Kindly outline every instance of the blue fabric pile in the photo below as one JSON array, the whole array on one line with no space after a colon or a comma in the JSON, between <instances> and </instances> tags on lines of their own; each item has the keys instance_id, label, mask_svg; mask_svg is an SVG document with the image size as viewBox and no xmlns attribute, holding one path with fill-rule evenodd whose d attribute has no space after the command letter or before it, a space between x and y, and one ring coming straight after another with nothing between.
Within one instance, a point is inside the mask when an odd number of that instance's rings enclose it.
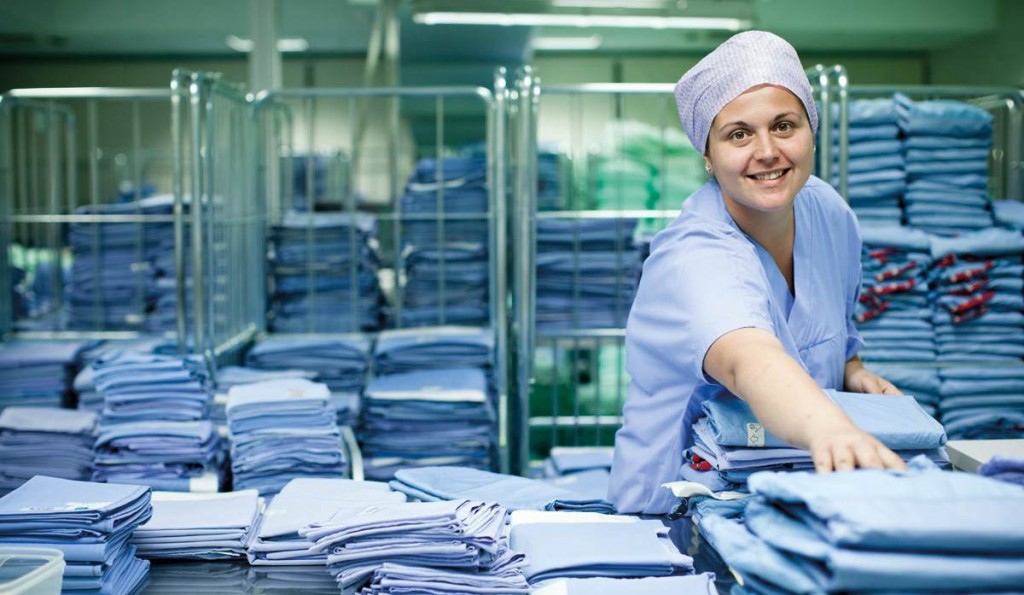
<instances>
[{"instance_id":1,"label":"blue fabric pile","mask_svg":"<svg viewBox=\"0 0 1024 595\"><path fill-rule=\"evenodd\" d=\"M616 511L603 495L587 497L577 492L542 481L490 472L467 467L438 466L399 470L390 484L393 489L406 494L411 498L422 501L430 501L468 499L499 503L511 510L535 510L589 512L605 514L612 514Z\"/></svg>"},{"instance_id":2,"label":"blue fabric pile","mask_svg":"<svg viewBox=\"0 0 1024 595\"><path fill-rule=\"evenodd\" d=\"M562 152L556 145L549 143L539 143L537 153L537 209L543 211L558 210L564 207L563 187L561 181L561 166Z\"/></svg>"},{"instance_id":3,"label":"blue fabric pile","mask_svg":"<svg viewBox=\"0 0 1024 595\"><path fill-rule=\"evenodd\" d=\"M634 241L637 223L636 219L611 218L583 220L537 219L536 242L536 319L538 329L624 328L636 289L642 264L640 252Z\"/></svg>"},{"instance_id":4,"label":"blue fabric pile","mask_svg":"<svg viewBox=\"0 0 1024 595\"><path fill-rule=\"evenodd\" d=\"M989 461L979 466L977 474L1024 487L1024 460L998 456L993 456Z\"/></svg>"},{"instance_id":5,"label":"blue fabric pile","mask_svg":"<svg viewBox=\"0 0 1024 595\"><path fill-rule=\"evenodd\" d=\"M496 441L495 423L496 417L492 391L485 370L478 368L441 368L391 374L374 378L365 389L359 437L364 457L364 471L367 479L388 480L398 469L436 465L462 465L484 469L491 468Z\"/></svg>"},{"instance_id":6,"label":"blue fabric pile","mask_svg":"<svg viewBox=\"0 0 1024 595\"><path fill-rule=\"evenodd\" d=\"M993 116L981 108L959 101L945 100L914 101L898 93L895 98L900 114L900 125L905 137L908 188L906 196L906 216L909 224L934 234L951 235L990 227L993 223L988 196L989 154L992 144Z\"/></svg>"},{"instance_id":7,"label":"blue fabric pile","mask_svg":"<svg viewBox=\"0 0 1024 595\"><path fill-rule=\"evenodd\" d=\"M198 559L217 560L244 557L250 533L260 520L260 499L255 490L248 490L221 494L179 494L159 492L152 495L152 518L134 532L131 543L137 548L139 557L150 559Z\"/></svg>"},{"instance_id":8,"label":"blue fabric pile","mask_svg":"<svg viewBox=\"0 0 1024 595\"><path fill-rule=\"evenodd\" d=\"M745 509L742 522L714 516L703 518L701 532L741 578L747 593L904 592L946 591L957 592L1012 591L1024 583L1024 525L1007 522L1024 514L1024 491L1016 486L972 475L939 471L925 461L916 461L909 473L869 470L823 474L801 473L760 473L750 478L749 488L757 496Z\"/></svg>"},{"instance_id":9,"label":"blue fabric pile","mask_svg":"<svg viewBox=\"0 0 1024 595\"><path fill-rule=\"evenodd\" d=\"M693 425L695 445L684 452L683 479L703 484L714 491L735 490L742 488L753 474L760 471L814 469L810 453L790 446L771 434L759 423L746 403L732 395L724 394L702 404L704 415ZM842 392L829 389L824 391L825 395L844 411L858 427L874 436L906 460L921 454L942 465L949 466L949 461L944 449L946 434L941 425L920 407L912 397L907 395L878 395Z\"/></svg>"},{"instance_id":10,"label":"blue fabric pile","mask_svg":"<svg viewBox=\"0 0 1024 595\"><path fill-rule=\"evenodd\" d=\"M170 353L177 353L177 345L168 343L164 338L147 336L141 338L121 340L110 340L99 343L82 352L81 357L83 365L75 376L72 385L77 398L77 409L100 412L103 408L103 398L97 391L93 374L94 370L92 364L98 360L112 362L129 354L136 356L147 354Z\"/></svg>"},{"instance_id":11,"label":"blue fabric pile","mask_svg":"<svg viewBox=\"0 0 1024 595\"><path fill-rule=\"evenodd\" d=\"M1019 231L1024 229L1024 202L1019 200L1007 199L997 200L992 202L993 214L995 220L998 225Z\"/></svg>"},{"instance_id":12,"label":"blue fabric pile","mask_svg":"<svg viewBox=\"0 0 1024 595\"><path fill-rule=\"evenodd\" d=\"M104 402L95 449L94 481L148 485L157 489L173 491L216 491L222 482L223 448L213 425L207 418L211 397L205 366L192 358L131 353L115 353L113 358L101 358L92 364L95 385Z\"/></svg>"},{"instance_id":13,"label":"blue fabric pile","mask_svg":"<svg viewBox=\"0 0 1024 595\"><path fill-rule=\"evenodd\" d=\"M860 353L861 357L868 361L934 362L936 357L935 334L932 322L932 307L929 299L928 276L932 261L929 236L923 232L904 227L881 225L862 225L861 232L864 245L862 257L862 289L856 309L855 321L865 343Z\"/></svg>"},{"instance_id":14,"label":"blue fabric pile","mask_svg":"<svg viewBox=\"0 0 1024 595\"><path fill-rule=\"evenodd\" d=\"M155 262L173 245L173 223L169 220L160 222L127 222L71 223L68 238L72 253L71 281L67 289L68 324L70 328L84 330L137 330L145 328L146 317L151 314L160 296L168 294L166 283L158 288L158 281L175 275L164 266L158 267ZM74 211L81 215L123 215L172 216L174 200L172 195L161 195L136 202L82 206Z\"/></svg>"},{"instance_id":15,"label":"blue fabric pile","mask_svg":"<svg viewBox=\"0 0 1024 595\"><path fill-rule=\"evenodd\" d=\"M862 223L869 225L883 224L900 225L902 218L900 200L907 190L905 149L899 138L899 121L895 101L891 98L852 100L848 106L849 123L848 166L848 201ZM838 175L838 128L833 127L833 157L832 174L835 180ZM838 117L838 107L832 111Z\"/></svg>"},{"instance_id":16,"label":"blue fabric pile","mask_svg":"<svg viewBox=\"0 0 1024 595\"><path fill-rule=\"evenodd\" d=\"M658 520L641 520L636 518L603 516L574 519L579 514L565 515L557 513L547 513L523 517L512 516L509 542L513 549L524 554L527 562L522 571L532 586L552 579L598 577L621 578L664 577L676 575L691 575L693 571L693 559L679 552L669 538L669 528Z\"/></svg>"},{"instance_id":17,"label":"blue fabric pile","mask_svg":"<svg viewBox=\"0 0 1024 595\"><path fill-rule=\"evenodd\" d=\"M377 249L377 221L369 215L342 213L307 213L289 212L281 223L270 231L269 264L271 280L269 328L276 332L348 332L377 329L380 323L382 298L377 275L379 260Z\"/></svg>"},{"instance_id":18,"label":"blue fabric pile","mask_svg":"<svg viewBox=\"0 0 1024 595\"><path fill-rule=\"evenodd\" d=\"M472 327L447 326L439 327L383 331L378 338L373 355L377 374L382 375L436 368L469 367L491 368L494 357L494 335L492 330Z\"/></svg>"},{"instance_id":19,"label":"blue fabric pile","mask_svg":"<svg viewBox=\"0 0 1024 595\"><path fill-rule=\"evenodd\" d=\"M402 248L401 263L405 281L402 287L398 326L425 326L443 324L486 324L489 318L490 253L490 202L487 181L486 159L467 158L421 159L408 182L400 203L401 244Z\"/></svg>"},{"instance_id":20,"label":"blue fabric pile","mask_svg":"<svg viewBox=\"0 0 1024 595\"><path fill-rule=\"evenodd\" d=\"M341 478L348 472L348 459L344 450L327 386L302 379L284 379L236 386L228 392L227 414L231 445L231 460L234 477L233 489L256 489L263 495L276 493L295 477L316 477Z\"/></svg>"},{"instance_id":21,"label":"blue fabric pile","mask_svg":"<svg viewBox=\"0 0 1024 595\"><path fill-rule=\"evenodd\" d=\"M904 393L913 396L922 409L934 417L938 418L938 406L941 399L941 382L939 367L892 364L880 364L872 363L867 366L874 372L891 382Z\"/></svg>"},{"instance_id":22,"label":"blue fabric pile","mask_svg":"<svg viewBox=\"0 0 1024 595\"><path fill-rule=\"evenodd\" d=\"M338 510L330 519L304 527L299 533L313 543L312 553L326 553L328 566L343 591L373 581L375 592L389 592L388 576L405 576L417 569L429 569L436 572L424 572L413 586L422 591L443 583L446 593L529 593L529 588L522 574L523 556L509 549L505 533L507 510L499 505L462 500L446 502L399 503L353 507Z\"/></svg>"},{"instance_id":23,"label":"blue fabric pile","mask_svg":"<svg viewBox=\"0 0 1024 595\"><path fill-rule=\"evenodd\" d=\"M22 407L7 407L0 415L0 494L4 494L16 488L35 475L43 475L73 480L89 480L92 475L93 456L92 451L95 438L96 413L54 408Z\"/></svg>"},{"instance_id":24,"label":"blue fabric pile","mask_svg":"<svg viewBox=\"0 0 1024 595\"><path fill-rule=\"evenodd\" d=\"M291 378L302 378L313 381L317 381L317 374L312 371L295 369L269 370L238 366L225 366L216 370L215 377L216 389L211 407L210 418L218 427L226 427L227 421L226 408L228 391L235 386L252 383ZM339 425L350 425L343 424L339 418ZM347 407L344 414L348 414Z\"/></svg>"},{"instance_id":25,"label":"blue fabric pile","mask_svg":"<svg viewBox=\"0 0 1024 595\"><path fill-rule=\"evenodd\" d=\"M81 355L93 342L84 341L12 340L0 343L0 409L14 405L31 406L60 407L69 396L73 379L81 363Z\"/></svg>"},{"instance_id":26,"label":"blue fabric pile","mask_svg":"<svg viewBox=\"0 0 1024 595\"><path fill-rule=\"evenodd\" d=\"M150 489L146 487L73 481L38 475L0 500L0 545L56 548L63 552L66 564L63 575L62 591L84 595L122 593L132 593L145 579L150 563L135 556L136 548L128 543L133 531L151 517Z\"/></svg>"},{"instance_id":27,"label":"blue fabric pile","mask_svg":"<svg viewBox=\"0 0 1024 595\"><path fill-rule=\"evenodd\" d=\"M311 552L312 542L299 534L301 528L314 523L325 521L340 509L377 504L401 503L406 501L405 495L391 490L385 483L344 479L296 478L287 483L269 504L257 532L248 547L247 554L249 563L255 566L290 567L320 566L327 566L327 556L325 552Z\"/></svg>"},{"instance_id":28,"label":"blue fabric pile","mask_svg":"<svg viewBox=\"0 0 1024 595\"><path fill-rule=\"evenodd\" d=\"M1004 364L988 365L978 365L950 366L940 369L942 399L940 405L942 421L950 438L955 439L1019 439L1024 433L1024 366L1017 364Z\"/></svg>"}]
</instances>

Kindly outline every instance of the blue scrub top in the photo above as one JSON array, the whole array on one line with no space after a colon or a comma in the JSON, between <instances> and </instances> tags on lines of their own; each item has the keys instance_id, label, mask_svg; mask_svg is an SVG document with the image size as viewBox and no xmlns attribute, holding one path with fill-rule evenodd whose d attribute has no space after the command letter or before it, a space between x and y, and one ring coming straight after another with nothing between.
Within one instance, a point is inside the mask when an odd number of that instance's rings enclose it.
<instances>
[{"instance_id":1,"label":"blue scrub top","mask_svg":"<svg viewBox=\"0 0 1024 595\"><path fill-rule=\"evenodd\" d=\"M631 379L623 414L623 426L617 431L609 497L621 513L667 514L677 499L661 483L679 480L684 450L693 445L691 426L700 415L702 403L727 390L703 373L703 361L709 347L720 337L733 330L750 327L764 329L778 338L786 350L824 388L842 389L845 362L857 353L863 341L851 322L861 283L861 242L854 213L833 188L813 175L795 199L794 294L790 292L781 272L766 251L738 228L726 209L717 183L712 179L686 201L678 218L654 239L626 328L626 366Z\"/></svg>"}]
</instances>

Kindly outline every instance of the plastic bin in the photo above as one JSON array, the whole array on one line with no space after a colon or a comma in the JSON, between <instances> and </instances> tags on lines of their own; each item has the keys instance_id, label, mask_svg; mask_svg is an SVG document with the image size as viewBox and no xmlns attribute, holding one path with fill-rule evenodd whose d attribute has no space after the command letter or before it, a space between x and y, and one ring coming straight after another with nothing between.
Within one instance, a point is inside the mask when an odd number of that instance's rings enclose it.
<instances>
[{"instance_id":1,"label":"plastic bin","mask_svg":"<svg viewBox=\"0 0 1024 595\"><path fill-rule=\"evenodd\" d=\"M65 563L62 551L50 548L16 547L0 547L0 595L60 595L62 584L62 579Z\"/></svg>"}]
</instances>

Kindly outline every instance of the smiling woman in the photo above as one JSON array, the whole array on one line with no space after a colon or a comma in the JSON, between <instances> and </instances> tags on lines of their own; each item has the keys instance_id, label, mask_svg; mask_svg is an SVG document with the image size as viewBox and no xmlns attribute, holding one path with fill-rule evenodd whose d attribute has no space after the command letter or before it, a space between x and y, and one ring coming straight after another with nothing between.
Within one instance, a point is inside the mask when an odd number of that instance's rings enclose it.
<instances>
[{"instance_id":1,"label":"smiling woman","mask_svg":"<svg viewBox=\"0 0 1024 595\"><path fill-rule=\"evenodd\" d=\"M684 202L680 216L653 240L626 330L627 370L632 378L618 434L609 495L620 512L666 513L675 499L661 484L681 479L703 482L714 490L739 487L727 477L704 469L694 457L695 427L705 402L732 394L747 402L764 429L790 445L810 451L819 472L866 467L903 468L902 459L858 427L825 395L822 388L882 394L899 393L892 384L865 369L856 355L863 342L850 320L860 291L861 241L853 213L833 188L811 174L817 116L809 84L793 47L772 33L749 31L730 38L685 74L675 89L681 120L694 147L704 147L705 162L712 179Z\"/></svg>"}]
</instances>

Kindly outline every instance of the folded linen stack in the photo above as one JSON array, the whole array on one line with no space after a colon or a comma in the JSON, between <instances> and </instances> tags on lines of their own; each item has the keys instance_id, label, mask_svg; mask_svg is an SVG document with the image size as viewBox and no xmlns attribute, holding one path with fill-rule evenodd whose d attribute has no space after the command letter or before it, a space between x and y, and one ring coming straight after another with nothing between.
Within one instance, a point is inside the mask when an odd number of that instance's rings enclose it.
<instances>
[{"instance_id":1,"label":"folded linen stack","mask_svg":"<svg viewBox=\"0 0 1024 595\"><path fill-rule=\"evenodd\" d=\"M436 581L443 576L452 578L443 581L453 588L460 583L468 587L455 592L505 592L504 589L515 588L524 593L529 591L520 569L524 562L522 555L509 551L505 531L507 510L500 505L464 501L375 504L338 510L330 519L303 528L299 534L314 542L311 552L325 552L330 570L342 589L350 589L371 580L375 571L383 571L376 581L380 587L386 576L404 571L396 568L382 569L385 562L410 567L430 568L439 571Z\"/></svg>"},{"instance_id":2,"label":"folded linen stack","mask_svg":"<svg viewBox=\"0 0 1024 595\"><path fill-rule=\"evenodd\" d=\"M538 328L546 329L624 327L633 300L642 264L640 250L634 241L637 219L607 218L573 220L543 219L537 220L536 310Z\"/></svg>"},{"instance_id":3,"label":"folded linen stack","mask_svg":"<svg viewBox=\"0 0 1024 595\"><path fill-rule=\"evenodd\" d=\"M899 139L900 130L896 103L892 97L854 100L848 103L848 187L847 200L865 227L879 224L900 225L902 218L900 199L906 193L906 159L903 144ZM838 106L832 110L837 126L833 126L833 147L832 180L838 179L839 142L838 133Z\"/></svg>"},{"instance_id":4,"label":"folded linen stack","mask_svg":"<svg viewBox=\"0 0 1024 595\"><path fill-rule=\"evenodd\" d=\"M250 564L257 566L299 567L306 566L327 566L327 555L323 552L310 552L313 543L299 534L300 529L311 524L325 521L339 510L361 505L399 503L407 501L404 494L392 491L386 483L344 479L296 478L287 483L268 505L260 525L246 552Z\"/></svg>"},{"instance_id":5,"label":"folded linen stack","mask_svg":"<svg viewBox=\"0 0 1024 595\"><path fill-rule=\"evenodd\" d=\"M43 475L73 480L89 480L92 475L93 455L92 451L95 438L96 413L63 409L35 407L9 407L0 412L0 453L4 453L0 461L0 496L16 488L35 475Z\"/></svg>"},{"instance_id":6,"label":"folded linen stack","mask_svg":"<svg viewBox=\"0 0 1024 595\"><path fill-rule=\"evenodd\" d=\"M744 589L749 593L890 592L972 592L1016 590L1024 581L1024 525L1006 522L1024 514L1024 491L1013 485L972 475L939 471L923 460L914 460L908 473L874 470L862 470L824 474L802 473L759 473L750 478L749 487L756 496L746 508L743 522L712 516L704 517L700 529L732 569L743 578Z\"/></svg>"},{"instance_id":7,"label":"folded linen stack","mask_svg":"<svg viewBox=\"0 0 1024 595\"><path fill-rule=\"evenodd\" d=\"M299 477L317 477L342 478L348 470L348 460L344 450L327 386L302 379L285 379L235 386L229 391L227 411L235 489L256 489L263 495L276 493L292 479Z\"/></svg>"},{"instance_id":8,"label":"folded linen stack","mask_svg":"<svg viewBox=\"0 0 1024 595\"><path fill-rule=\"evenodd\" d=\"M735 490L743 487L752 474L759 471L812 469L813 465L810 452L789 446L765 430L757 420L746 403L732 395L724 394L703 404L704 415L694 425L695 445L684 453L685 461L682 470L684 479L704 484L714 491ZM948 467L949 460L942 446L946 441L946 435L941 425L921 408L911 395L876 395L835 391L830 389L823 393L843 410L858 427L871 434L906 460L920 454Z\"/></svg>"},{"instance_id":9,"label":"folded linen stack","mask_svg":"<svg viewBox=\"0 0 1024 595\"><path fill-rule=\"evenodd\" d=\"M873 226L861 225L861 232L864 245L862 257L862 291L856 308L855 321L865 343L859 355L868 361L934 362L936 357L935 337L932 322L932 310L928 287L928 273L932 263L930 239L926 233L906 227L878 225Z\"/></svg>"},{"instance_id":10,"label":"folded linen stack","mask_svg":"<svg viewBox=\"0 0 1024 595\"><path fill-rule=\"evenodd\" d=\"M172 492L154 492L152 496L153 517L134 532L131 542L137 548L139 557L150 559L196 559L217 560L244 557L252 529L258 525L261 505L260 498L254 489L222 494L184 494Z\"/></svg>"},{"instance_id":11,"label":"folded linen stack","mask_svg":"<svg viewBox=\"0 0 1024 595\"><path fill-rule=\"evenodd\" d=\"M272 284L269 327L274 331L295 333L312 332L349 332L377 329L380 323L382 296L377 276L379 261L377 245L377 222L373 217L365 214L333 213L303 213L291 211L287 213L280 224L272 228L269 239L270 251L268 259Z\"/></svg>"},{"instance_id":12,"label":"folded linen stack","mask_svg":"<svg viewBox=\"0 0 1024 595\"><path fill-rule=\"evenodd\" d=\"M642 520L635 517L624 517L579 513L539 513L523 514L517 512L512 515L509 542L514 550L525 555L527 563L522 570L531 586L555 579L594 577L625 578L662 577L693 574L693 559L679 552L669 537L669 528L659 520Z\"/></svg>"},{"instance_id":13,"label":"folded linen stack","mask_svg":"<svg viewBox=\"0 0 1024 595\"><path fill-rule=\"evenodd\" d=\"M938 407L941 397L941 381L939 368L932 366L925 366L871 363L868 368L891 382L904 393L912 395L922 409L934 417L938 418Z\"/></svg>"},{"instance_id":14,"label":"folded linen stack","mask_svg":"<svg viewBox=\"0 0 1024 595\"><path fill-rule=\"evenodd\" d=\"M377 375L382 375L436 368L469 367L489 368L493 366L494 352L494 333L490 329L460 326L442 326L384 331L379 335L374 352L374 357Z\"/></svg>"},{"instance_id":15,"label":"folded linen stack","mask_svg":"<svg viewBox=\"0 0 1024 595\"><path fill-rule=\"evenodd\" d=\"M311 338L272 337L259 342L246 354L246 366L264 370L286 370L295 369L316 372L319 382L325 383L334 393L357 393L363 389L372 345L368 337L357 333L339 336Z\"/></svg>"},{"instance_id":16,"label":"folded linen stack","mask_svg":"<svg viewBox=\"0 0 1024 595\"><path fill-rule=\"evenodd\" d=\"M991 227L993 220L987 189L989 172L988 160L992 144L993 116L979 107L959 101L947 100L914 101L898 93L895 98L900 114L900 125L905 137L908 187L906 198L906 213L909 225L935 234L950 235Z\"/></svg>"},{"instance_id":17,"label":"folded linen stack","mask_svg":"<svg viewBox=\"0 0 1024 595\"><path fill-rule=\"evenodd\" d=\"M82 353L95 343L90 341L15 340L0 342L0 410L11 405L60 407L71 389L72 380L80 365Z\"/></svg>"},{"instance_id":18,"label":"folded linen stack","mask_svg":"<svg viewBox=\"0 0 1024 595\"><path fill-rule=\"evenodd\" d=\"M405 280L401 295L400 326L423 326L443 324L484 324L488 321L490 252L490 198L487 185L486 159L474 158L451 158L423 159L418 162L400 200L401 216L402 270Z\"/></svg>"},{"instance_id":19,"label":"folded linen stack","mask_svg":"<svg viewBox=\"0 0 1024 595\"><path fill-rule=\"evenodd\" d=\"M56 548L62 551L67 564L64 569L62 590L82 595L133 592L144 580L150 563L135 556L136 548L129 543L132 532L152 516L149 487L81 482L43 476L36 476L14 491L0 499L0 544Z\"/></svg>"}]
</instances>

